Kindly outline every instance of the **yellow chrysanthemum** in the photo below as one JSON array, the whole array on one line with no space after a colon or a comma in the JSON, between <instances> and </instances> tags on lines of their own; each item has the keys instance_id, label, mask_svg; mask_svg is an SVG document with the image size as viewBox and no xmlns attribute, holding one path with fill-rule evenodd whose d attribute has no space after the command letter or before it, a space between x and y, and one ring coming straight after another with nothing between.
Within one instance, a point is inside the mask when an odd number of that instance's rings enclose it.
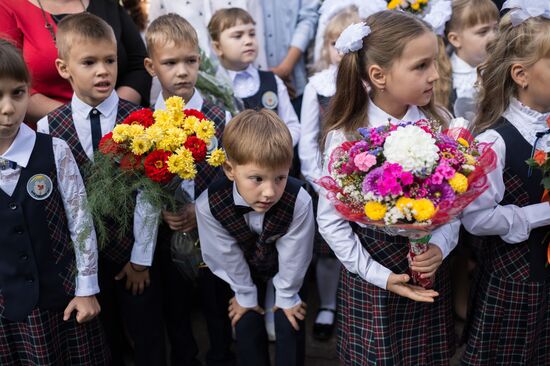
<instances>
[{"instance_id":1,"label":"yellow chrysanthemum","mask_svg":"<svg viewBox=\"0 0 550 366\"><path fill-rule=\"evenodd\" d=\"M403 0L392 0L388 3L387 7L388 9L393 10L399 6L403 5Z\"/></svg>"},{"instance_id":2,"label":"yellow chrysanthemum","mask_svg":"<svg viewBox=\"0 0 550 366\"><path fill-rule=\"evenodd\" d=\"M197 137L207 143L209 142L211 138L215 135L215 126L213 122L211 121L205 120L201 120L201 121L197 123L195 128L196 134Z\"/></svg>"},{"instance_id":3,"label":"yellow chrysanthemum","mask_svg":"<svg viewBox=\"0 0 550 366\"><path fill-rule=\"evenodd\" d=\"M182 98L177 96L173 96L165 100L166 110L173 113L174 112L182 112L184 108L185 104Z\"/></svg>"},{"instance_id":4,"label":"yellow chrysanthemum","mask_svg":"<svg viewBox=\"0 0 550 366\"><path fill-rule=\"evenodd\" d=\"M179 148L186 142L187 136L183 130L179 128L172 127L167 129L164 136L161 140L157 142L157 148L167 151L174 151Z\"/></svg>"},{"instance_id":5,"label":"yellow chrysanthemum","mask_svg":"<svg viewBox=\"0 0 550 366\"><path fill-rule=\"evenodd\" d=\"M226 158L225 152L221 149L218 148L213 151L212 152L207 160L207 163L212 166L216 167L221 165L225 162Z\"/></svg>"},{"instance_id":6,"label":"yellow chrysanthemum","mask_svg":"<svg viewBox=\"0 0 550 366\"><path fill-rule=\"evenodd\" d=\"M435 213L435 207L432 201L423 197L422 199L418 199L413 201L412 206L413 204L413 216L416 221L420 222L428 220L432 218Z\"/></svg>"},{"instance_id":7,"label":"yellow chrysanthemum","mask_svg":"<svg viewBox=\"0 0 550 366\"><path fill-rule=\"evenodd\" d=\"M463 138L458 138L457 141L459 144L467 148L470 146L467 140Z\"/></svg>"},{"instance_id":8,"label":"yellow chrysanthemum","mask_svg":"<svg viewBox=\"0 0 550 366\"><path fill-rule=\"evenodd\" d=\"M120 143L124 142L129 139L128 130L129 132L130 126L131 125L121 124L114 126L112 138L116 143Z\"/></svg>"},{"instance_id":9,"label":"yellow chrysanthemum","mask_svg":"<svg viewBox=\"0 0 550 366\"><path fill-rule=\"evenodd\" d=\"M156 123L145 130L145 132L147 136L152 142L156 143L160 141L164 138L165 132L164 134L164 129L159 126Z\"/></svg>"},{"instance_id":10,"label":"yellow chrysanthemum","mask_svg":"<svg viewBox=\"0 0 550 366\"><path fill-rule=\"evenodd\" d=\"M144 126L137 124L132 124L134 125L130 125L127 132L128 137L132 139L136 137L136 136L140 136L144 134L145 129Z\"/></svg>"},{"instance_id":11,"label":"yellow chrysanthemum","mask_svg":"<svg viewBox=\"0 0 550 366\"><path fill-rule=\"evenodd\" d=\"M153 144L151 140L147 137L148 136L144 134L134 137L134 138L131 144L131 149L133 154L138 155L142 155L151 149L151 148Z\"/></svg>"},{"instance_id":12,"label":"yellow chrysanthemum","mask_svg":"<svg viewBox=\"0 0 550 366\"><path fill-rule=\"evenodd\" d=\"M420 9L420 5L419 2L416 2L411 4L411 8L414 10L418 10Z\"/></svg>"},{"instance_id":13,"label":"yellow chrysanthemum","mask_svg":"<svg viewBox=\"0 0 550 366\"><path fill-rule=\"evenodd\" d=\"M193 179L196 175L197 172L192 155L190 151L184 148L180 148L177 153L172 155L168 158L167 165L168 170L173 173L178 175L181 179Z\"/></svg>"},{"instance_id":14,"label":"yellow chrysanthemum","mask_svg":"<svg viewBox=\"0 0 550 366\"><path fill-rule=\"evenodd\" d=\"M464 156L466 160L466 164L474 166L477 164L477 161L472 155L468 154L464 154Z\"/></svg>"},{"instance_id":15,"label":"yellow chrysanthemum","mask_svg":"<svg viewBox=\"0 0 550 366\"><path fill-rule=\"evenodd\" d=\"M387 210L387 206L385 204L375 201L370 201L366 203L364 208L365 214L369 219L374 220L381 220L383 219L385 215Z\"/></svg>"},{"instance_id":16,"label":"yellow chrysanthemum","mask_svg":"<svg viewBox=\"0 0 550 366\"><path fill-rule=\"evenodd\" d=\"M183 124L183 128L186 132L186 133L190 135L195 133L195 129L198 124L199 124L200 120L194 116L189 116L184 119Z\"/></svg>"},{"instance_id":17,"label":"yellow chrysanthemum","mask_svg":"<svg viewBox=\"0 0 550 366\"><path fill-rule=\"evenodd\" d=\"M153 114L155 121L155 125L156 125L163 128L167 128L171 126L172 126L172 122L171 118L170 113L164 110L155 110L154 114Z\"/></svg>"},{"instance_id":18,"label":"yellow chrysanthemum","mask_svg":"<svg viewBox=\"0 0 550 366\"><path fill-rule=\"evenodd\" d=\"M401 211L403 212L403 210L405 207L412 208L412 205L414 201L415 200L407 197L402 197L398 199L396 203L396 207Z\"/></svg>"},{"instance_id":19,"label":"yellow chrysanthemum","mask_svg":"<svg viewBox=\"0 0 550 366\"><path fill-rule=\"evenodd\" d=\"M460 173L455 173L455 175L448 181L454 191L458 193L464 193L468 188L468 181L467 177Z\"/></svg>"}]
</instances>

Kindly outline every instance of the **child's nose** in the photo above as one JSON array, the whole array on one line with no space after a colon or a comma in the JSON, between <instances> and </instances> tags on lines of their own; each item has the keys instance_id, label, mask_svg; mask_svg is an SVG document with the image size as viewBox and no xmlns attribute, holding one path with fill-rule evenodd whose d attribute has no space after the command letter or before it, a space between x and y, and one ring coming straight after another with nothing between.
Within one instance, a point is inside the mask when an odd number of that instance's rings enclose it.
<instances>
[{"instance_id":1,"label":"child's nose","mask_svg":"<svg viewBox=\"0 0 550 366\"><path fill-rule=\"evenodd\" d=\"M11 101L7 100L8 101L4 101L0 102L0 113L3 115L11 115L15 112L15 108L13 103Z\"/></svg>"}]
</instances>

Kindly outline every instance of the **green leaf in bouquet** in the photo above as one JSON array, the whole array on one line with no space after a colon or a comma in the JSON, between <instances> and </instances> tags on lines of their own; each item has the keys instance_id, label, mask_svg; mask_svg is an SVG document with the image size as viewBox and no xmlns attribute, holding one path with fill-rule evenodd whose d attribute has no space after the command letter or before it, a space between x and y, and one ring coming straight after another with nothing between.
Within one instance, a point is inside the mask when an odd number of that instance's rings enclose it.
<instances>
[{"instance_id":1,"label":"green leaf in bouquet","mask_svg":"<svg viewBox=\"0 0 550 366\"><path fill-rule=\"evenodd\" d=\"M545 176L542 180L541 182L544 188L546 189L550 189L550 176Z\"/></svg>"}]
</instances>

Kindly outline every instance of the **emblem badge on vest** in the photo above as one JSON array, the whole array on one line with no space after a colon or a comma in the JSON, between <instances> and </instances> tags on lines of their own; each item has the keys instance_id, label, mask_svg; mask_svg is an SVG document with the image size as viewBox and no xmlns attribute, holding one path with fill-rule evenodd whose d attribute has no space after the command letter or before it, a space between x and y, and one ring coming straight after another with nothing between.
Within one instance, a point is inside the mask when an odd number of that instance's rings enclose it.
<instances>
[{"instance_id":1,"label":"emblem badge on vest","mask_svg":"<svg viewBox=\"0 0 550 366\"><path fill-rule=\"evenodd\" d=\"M211 153L212 152L216 149L218 148L218 140L215 135L210 140L207 145L207 153Z\"/></svg>"},{"instance_id":2,"label":"emblem badge on vest","mask_svg":"<svg viewBox=\"0 0 550 366\"><path fill-rule=\"evenodd\" d=\"M28 194L35 200L44 200L48 198L51 194L53 190L53 184L49 176L42 174L36 174L31 177L28 181L26 186Z\"/></svg>"},{"instance_id":3,"label":"emblem badge on vest","mask_svg":"<svg viewBox=\"0 0 550 366\"><path fill-rule=\"evenodd\" d=\"M266 108L273 110L273 109L277 108L278 104L278 99L277 95L273 92L272 91L268 91L263 94L262 99L262 105Z\"/></svg>"},{"instance_id":4,"label":"emblem badge on vest","mask_svg":"<svg viewBox=\"0 0 550 366\"><path fill-rule=\"evenodd\" d=\"M265 240L266 243L273 243L275 242L285 234L277 234L275 235L274 235L270 237Z\"/></svg>"}]
</instances>

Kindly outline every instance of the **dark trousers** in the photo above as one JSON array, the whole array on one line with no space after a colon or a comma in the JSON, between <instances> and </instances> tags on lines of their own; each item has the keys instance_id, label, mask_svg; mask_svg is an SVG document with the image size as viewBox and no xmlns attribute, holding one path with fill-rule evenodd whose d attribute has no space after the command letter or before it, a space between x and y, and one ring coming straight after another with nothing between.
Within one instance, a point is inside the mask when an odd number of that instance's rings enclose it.
<instances>
[{"instance_id":1,"label":"dark trousers","mask_svg":"<svg viewBox=\"0 0 550 366\"><path fill-rule=\"evenodd\" d=\"M254 311L247 311L235 326L237 339L236 346L237 354L240 366L265 366L270 365L268 349L268 340L264 320L264 316ZM301 330L297 331L290 324L283 310L279 309L274 313L275 321L275 332L276 336L275 349L275 366L300 366L304 365L305 359L305 322L297 321ZM256 281L256 285L258 289L258 300L262 307L265 297L265 283L260 283ZM305 291L301 291L301 297Z\"/></svg>"},{"instance_id":2,"label":"dark trousers","mask_svg":"<svg viewBox=\"0 0 550 366\"><path fill-rule=\"evenodd\" d=\"M192 331L191 316L193 303L192 298L195 289L193 284L182 276L171 259L168 236L161 235L157 248L157 258L162 277L163 289L162 297L163 301L164 318L171 347L171 366L190 366L201 365L197 358L198 348ZM200 268L198 283L198 291L201 309L206 320L209 340L209 349L206 356L207 366L235 366L235 356L231 350L232 342L232 332L227 310L229 301L233 295L229 286L215 275L207 268Z\"/></svg>"},{"instance_id":3,"label":"dark trousers","mask_svg":"<svg viewBox=\"0 0 550 366\"><path fill-rule=\"evenodd\" d=\"M134 295L125 288L126 278L117 281L113 278L119 273L123 266L114 263L100 256L98 275L101 292L97 295L101 308L100 318L105 330L107 339L112 355L112 366L119 366L124 365L124 351L128 349L125 333L126 331L133 345L133 361L136 366L166 366L164 335L164 330L162 322L160 296L160 277L154 269L150 270L151 285L145 288L143 295Z\"/></svg>"}]
</instances>

